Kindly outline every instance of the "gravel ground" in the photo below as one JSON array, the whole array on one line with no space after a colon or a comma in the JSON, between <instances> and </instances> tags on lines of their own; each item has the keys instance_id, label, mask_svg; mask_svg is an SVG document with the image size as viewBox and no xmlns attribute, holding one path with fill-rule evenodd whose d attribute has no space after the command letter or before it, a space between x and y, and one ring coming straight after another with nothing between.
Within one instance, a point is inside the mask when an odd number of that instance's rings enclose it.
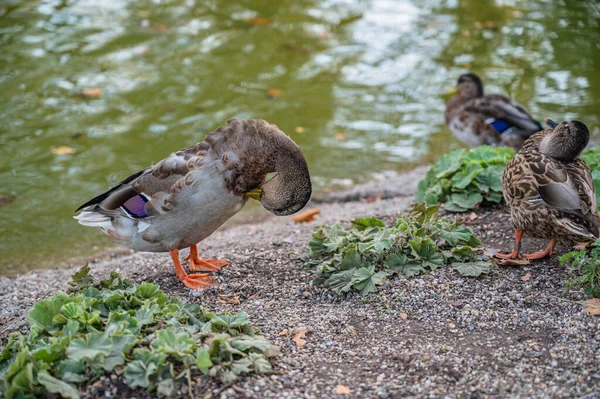
<instances>
[{"instance_id":1,"label":"gravel ground","mask_svg":"<svg viewBox=\"0 0 600 399\"><path fill-rule=\"evenodd\" d=\"M353 295L343 298L311 285L311 273L296 258L307 251L307 244L314 226L348 221L357 216L374 215L392 220L398 212L409 209L416 183L425 170L420 169L385 182L385 195L380 185L359 186L343 193L330 193L319 198L320 219L296 226L287 218L262 218L260 223L244 222L218 231L199 246L202 257L228 259L232 263L218 273L221 287L194 293L178 282L167 254L134 253L113 257L100 257L90 263L94 276L103 277L116 268L128 279L157 283L168 293L218 312L245 311L269 339L281 346L282 352L271 375L247 378L227 387L202 379L194 387L196 397L292 397L297 398L370 397L477 398L481 397L566 398L600 398L600 319L582 314L583 293L577 292L562 295L562 284L571 274L555 257L523 267L501 267L497 275L478 279L462 277L446 268L407 280L393 278L376 294L363 298ZM73 270L58 269L31 272L12 279L0 278L0 342L4 342L8 332L26 328L26 311L36 301L64 288ZM472 214L469 223L489 250L509 250L512 245L512 233L505 210L497 207ZM128 392L115 376L110 376L87 388L85 396L141 397L140 393ZM307 329L305 345L300 349L291 339L292 334ZM543 248L546 242L525 239L524 251ZM335 395L336 385L344 385L353 391L348 395ZM239 304L227 303L233 297L239 297Z\"/></svg>"}]
</instances>

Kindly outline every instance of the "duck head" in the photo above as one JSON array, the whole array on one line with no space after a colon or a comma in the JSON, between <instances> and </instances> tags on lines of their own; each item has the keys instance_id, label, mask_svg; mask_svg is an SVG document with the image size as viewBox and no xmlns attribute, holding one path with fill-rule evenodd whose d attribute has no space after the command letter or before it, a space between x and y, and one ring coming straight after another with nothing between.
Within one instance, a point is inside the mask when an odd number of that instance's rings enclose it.
<instances>
[{"instance_id":1,"label":"duck head","mask_svg":"<svg viewBox=\"0 0 600 399\"><path fill-rule=\"evenodd\" d=\"M457 82L456 88L456 92L458 96L465 98L471 98L480 97L484 95L483 84L479 76L473 73L468 73L460 76Z\"/></svg>"},{"instance_id":2,"label":"duck head","mask_svg":"<svg viewBox=\"0 0 600 399\"><path fill-rule=\"evenodd\" d=\"M540 143L539 148L540 152L547 156L554 158L562 162L572 162L585 148L589 141L589 131L586 125L579 121L574 120L572 121L565 121L559 124L554 128L553 132L545 136Z\"/></svg>"},{"instance_id":3,"label":"duck head","mask_svg":"<svg viewBox=\"0 0 600 399\"><path fill-rule=\"evenodd\" d=\"M267 163L271 166L262 172L269 173L276 172L275 176L258 187L245 192L246 197L258 200L265 209L278 216L290 215L302 209L310 199L312 192L312 187L307 163L298 145L274 125L269 124L265 121L256 121L256 130L262 137L262 147L266 158L272 160Z\"/></svg>"}]
</instances>

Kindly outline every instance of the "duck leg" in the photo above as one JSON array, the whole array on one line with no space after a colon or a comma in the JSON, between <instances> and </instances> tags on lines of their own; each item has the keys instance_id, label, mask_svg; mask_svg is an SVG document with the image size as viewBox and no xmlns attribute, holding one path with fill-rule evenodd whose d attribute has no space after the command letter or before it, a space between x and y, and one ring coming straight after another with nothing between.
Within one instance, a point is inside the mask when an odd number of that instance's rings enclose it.
<instances>
[{"instance_id":1,"label":"duck leg","mask_svg":"<svg viewBox=\"0 0 600 399\"><path fill-rule=\"evenodd\" d=\"M204 260L199 257L198 252L197 245L190 246L190 252L186 259L190 261L189 267L190 271L197 271L210 272L219 271L223 267L229 264L229 262L222 260L208 259L210 260Z\"/></svg>"},{"instance_id":2,"label":"duck leg","mask_svg":"<svg viewBox=\"0 0 600 399\"><path fill-rule=\"evenodd\" d=\"M183 268L180 262L179 257L179 250L175 249L169 250L172 260L174 264L177 276L187 287L192 289L205 288L219 284L217 282L213 277L206 273L200 274L187 274Z\"/></svg>"},{"instance_id":3,"label":"duck leg","mask_svg":"<svg viewBox=\"0 0 600 399\"><path fill-rule=\"evenodd\" d=\"M523 257L520 252L522 235L523 235L523 230L521 229L515 229L515 246L511 253L507 254L496 253L498 254L494 255L499 258L506 259L522 259Z\"/></svg>"},{"instance_id":4,"label":"duck leg","mask_svg":"<svg viewBox=\"0 0 600 399\"><path fill-rule=\"evenodd\" d=\"M545 249L545 250L529 254L523 254L523 257L529 260L532 260L541 259L547 256L552 255L555 247L557 243L557 239L556 238L552 238L551 240Z\"/></svg>"}]
</instances>

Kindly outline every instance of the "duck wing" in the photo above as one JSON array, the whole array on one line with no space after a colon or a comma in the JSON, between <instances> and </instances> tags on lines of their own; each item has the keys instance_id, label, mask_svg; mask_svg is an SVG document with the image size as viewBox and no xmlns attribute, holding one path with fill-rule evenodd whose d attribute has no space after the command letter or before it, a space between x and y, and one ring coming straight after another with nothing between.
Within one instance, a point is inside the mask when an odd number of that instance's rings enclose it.
<instances>
[{"instance_id":1,"label":"duck wing","mask_svg":"<svg viewBox=\"0 0 600 399\"><path fill-rule=\"evenodd\" d=\"M507 132L510 128L525 138L532 134L543 129L540 123L536 120L519 104L505 96L499 95L487 95L477 98L471 101L465 108L468 112L478 113L484 116L487 124L491 125L497 133L501 134Z\"/></svg>"},{"instance_id":2,"label":"duck wing","mask_svg":"<svg viewBox=\"0 0 600 399\"><path fill-rule=\"evenodd\" d=\"M79 207L76 211L82 210L99 210L112 211L121 208L131 217L140 218L161 214L170 210L169 199L170 194L180 191L183 186L190 184L186 179L186 175L192 170L202 167L206 153L210 146L205 142L201 142L172 154L152 167L138 171L112 187Z\"/></svg>"},{"instance_id":3,"label":"duck wing","mask_svg":"<svg viewBox=\"0 0 600 399\"><path fill-rule=\"evenodd\" d=\"M596 196L593 180L589 166L582 159L576 159L573 163L566 164L552 160L548 157L542 156L543 162L532 164L532 170L538 185L538 191L541 198L548 206L575 217L591 225L591 231L595 237L599 237L600 227L600 218L598 214ZM573 227L576 220L571 220L569 224Z\"/></svg>"}]
</instances>

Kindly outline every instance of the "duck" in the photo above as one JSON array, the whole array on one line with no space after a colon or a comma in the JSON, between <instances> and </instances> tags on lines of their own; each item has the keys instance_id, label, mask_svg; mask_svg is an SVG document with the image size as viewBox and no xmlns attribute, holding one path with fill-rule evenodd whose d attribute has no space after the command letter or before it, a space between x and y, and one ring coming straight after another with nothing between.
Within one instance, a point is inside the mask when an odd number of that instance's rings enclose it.
<instances>
[{"instance_id":1,"label":"duck","mask_svg":"<svg viewBox=\"0 0 600 399\"><path fill-rule=\"evenodd\" d=\"M232 119L208 135L203 141L173 153L152 166L137 172L80 206L76 211L82 211L74 217L81 225L99 228L119 244L133 250L152 252L169 252L178 279L190 289L203 289L218 284L211 274L229 263L225 260L203 259L199 257L197 244L209 236L244 206L249 199L257 200L268 211L279 216L290 215L302 209L311 197L312 187L307 163L298 145L275 125L259 119L243 121ZM189 247L189 271L202 273L186 273L179 258L179 251Z\"/></svg>"},{"instance_id":2,"label":"duck","mask_svg":"<svg viewBox=\"0 0 600 399\"><path fill-rule=\"evenodd\" d=\"M589 142L589 131L586 125L579 121L565 121L558 124L551 120L546 120L550 128L536 133L529 138L506 166L501 179L503 193L510 215L510 220L515 232L515 247L509 254L496 254L496 257L507 259L540 259L553 254L557 243L581 248L596 240L600 234L600 218L597 207L595 189L589 165L578 157ZM521 254L521 240L524 234L551 240L544 250L528 254Z\"/></svg>"},{"instance_id":3,"label":"duck","mask_svg":"<svg viewBox=\"0 0 600 399\"><path fill-rule=\"evenodd\" d=\"M502 146L507 146L518 150L523 144L526 139L536 132L543 130L542 125L530 115L526 109L506 96L495 94L484 95L484 88L481 78L473 73L467 73L460 76L455 87L449 91L454 94L447 103L444 115L446 124L454 135L465 144L471 147L476 147L481 145Z\"/></svg>"}]
</instances>

